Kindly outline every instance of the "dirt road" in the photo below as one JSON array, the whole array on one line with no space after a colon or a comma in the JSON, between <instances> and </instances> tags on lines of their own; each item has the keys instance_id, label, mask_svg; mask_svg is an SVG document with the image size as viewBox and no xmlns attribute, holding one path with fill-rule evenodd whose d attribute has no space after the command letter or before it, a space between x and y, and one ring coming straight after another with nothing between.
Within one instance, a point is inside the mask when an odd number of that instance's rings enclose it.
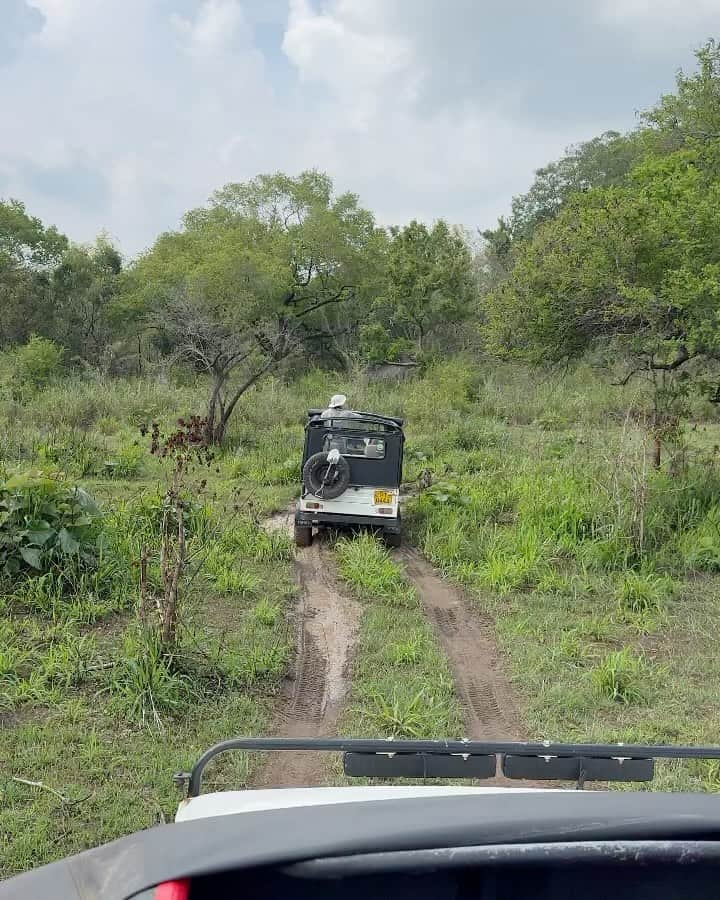
<instances>
[{"instance_id":1,"label":"dirt road","mask_svg":"<svg viewBox=\"0 0 720 900\"><path fill-rule=\"evenodd\" d=\"M491 624L470 608L459 590L443 579L430 564L415 550L404 548L396 554L416 588L421 603L449 662L457 693L465 709L466 737L481 740L521 739L522 732L513 690L503 671Z\"/></svg>"},{"instance_id":2,"label":"dirt road","mask_svg":"<svg viewBox=\"0 0 720 900\"><path fill-rule=\"evenodd\" d=\"M349 669L360 616L360 604L348 597L335 576L331 553L317 538L311 547L297 550L295 569L300 589L296 618L296 657L291 678L284 693L281 712L275 724L275 733L284 737L309 737L334 736L336 723L349 687ZM298 786L316 786L328 783L327 760L318 755L282 752L275 755L262 774L260 786L275 787ZM265 523L265 528L292 532L292 513L281 513Z\"/></svg>"},{"instance_id":3,"label":"dirt road","mask_svg":"<svg viewBox=\"0 0 720 900\"><path fill-rule=\"evenodd\" d=\"M295 569L301 593L296 613L296 660L282 700L281 709L275 724L275 733L287 737L334 736L339 714L349 690L350 667L360 618L360 605L348 595L335 575L331 551L317 537L311 548L297 550ZM465 737L481 740L522 739L522 731L513 689L504 674L491 623L471 608L462 593L446 580L414 549L404 548L394 553L415 586L426 615L448 659L456 690L465 710ZM263 772L258 786L314 786L328 783L327 763L321 756L283 753L275 756ZM265 522L266 529L292 531L292 512L283 512Z\"/></svg>"}]
</instances>

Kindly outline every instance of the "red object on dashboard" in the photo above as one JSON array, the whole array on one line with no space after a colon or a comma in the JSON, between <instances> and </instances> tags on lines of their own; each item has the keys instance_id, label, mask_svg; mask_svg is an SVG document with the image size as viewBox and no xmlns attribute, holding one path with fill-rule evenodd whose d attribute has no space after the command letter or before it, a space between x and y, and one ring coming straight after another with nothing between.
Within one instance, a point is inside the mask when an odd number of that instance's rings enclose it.
<instances>
[{"instance_id":1,"label":"red object on dashboard","mask_svg":"<svg viewBox=\"0 0 720 900\"><path fill-rule=\"evenodd\" d=\"M189 900L190 894L190 879L179 879L158 884L155 890L155 900Z\"/></svg>"}]
</instances>

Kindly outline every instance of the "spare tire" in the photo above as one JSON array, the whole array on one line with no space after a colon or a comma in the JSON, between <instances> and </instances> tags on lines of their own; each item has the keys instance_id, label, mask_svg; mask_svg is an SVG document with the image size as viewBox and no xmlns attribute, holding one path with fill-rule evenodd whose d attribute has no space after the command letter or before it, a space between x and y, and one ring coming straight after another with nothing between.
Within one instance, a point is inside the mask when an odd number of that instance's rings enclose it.
<instances>
[{"instance_id":1,"label":"spare tire","mask_svg":"<svg viewBox=\"0 0 720 900\"><path fill-rule=\"evenodd\" d=\"M303 468L303 481L307 490L314 495L324 499L335 499L344 493L350 483L350 466L347 460L342 456L334 463L328 463L328 452L319 452L309 458Z\"/></svg>"}]
</instances>

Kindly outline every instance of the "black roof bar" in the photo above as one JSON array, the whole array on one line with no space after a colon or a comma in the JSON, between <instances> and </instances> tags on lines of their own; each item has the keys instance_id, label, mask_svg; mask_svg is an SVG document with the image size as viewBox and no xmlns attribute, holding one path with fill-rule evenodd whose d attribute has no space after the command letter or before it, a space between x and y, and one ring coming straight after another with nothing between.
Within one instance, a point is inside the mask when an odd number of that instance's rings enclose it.
<instances>
[{"instance_id":1,"label":"black roof bar","mask_svg":"<svg viewBox=\"0 0 720 900\"><path fill-rule=\"evenodd\" d=\"M318 420L323 411L322 409L308 409L307 414L311 424L319 425L321 421L336 421L341 418L345 421L357 421L360 425L363 421L381 424L387 424L401 429L404 424L404 419L400 417L388 416L369 412L353 411L354 415L350 416L337 417L335 420L330 419L322 420Z\"/></svg>"},{"instance_id":2,"label":"black roof bar","mask_svg":"<svg viewBox=\"0 0 720 900\"><path fill-rule=\"evenodd\" d=\"M178 785L187 784L187 797L194 797L200 794L203 771L211 760L227 751L272 751L342 752L356 754L399 754L481 756L494 755L538 758L565 757L598 760L708 759L720 759L720 746L705 746L638 744L565 743L512 741L436 740L316 738L261 738L239 737L219 742L211 747L197 760L189 773L179 773L173 778Z\"/></svg>"}]
</instances>

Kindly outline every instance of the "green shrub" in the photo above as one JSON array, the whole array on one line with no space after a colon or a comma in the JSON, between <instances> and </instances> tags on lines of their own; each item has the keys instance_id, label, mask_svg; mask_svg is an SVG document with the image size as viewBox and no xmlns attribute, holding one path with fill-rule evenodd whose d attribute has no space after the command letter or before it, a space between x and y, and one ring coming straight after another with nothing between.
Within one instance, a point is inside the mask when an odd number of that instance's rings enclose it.
<instances>
[{"instance_id":1,"label":"green shrub","mask_svg":"<svg viewBox=\"0 0 720 900\"><path fill-rule=\"evenodd\" d=\"M146 457L144 449L138 444L131 444L120 448L114 458L104 461L102 474L110 478L128 480L138 477L142 473Z\"/></svg>"},{"instance_id":2,"label":"green shrub","mask_svg":"<svg viewBox=\"0 0 720 900\"><path fill-rule=\"evenodd\" d=\"M9 478L0 485L0 572L13 577L24 571L35 573L48 573L51 569L84 568L94 566L97 562L101 532L101 513L91 496L80 487L43 474L27 473Z\"/></svg>"},{"instance_id":3,"label":"green shrub","mask_svg":"<svg viewBox=\"0 0 720 900\"><path fill-rule=\"evenodd\" d=\"M37 389L45 386L54 378L62 374L64 358L64 349L50 340L37 336L32 336L26 345L17 348L13 354L14 371L13 380L21 390L25 388Z\"/></svg>"}]
</instances>

